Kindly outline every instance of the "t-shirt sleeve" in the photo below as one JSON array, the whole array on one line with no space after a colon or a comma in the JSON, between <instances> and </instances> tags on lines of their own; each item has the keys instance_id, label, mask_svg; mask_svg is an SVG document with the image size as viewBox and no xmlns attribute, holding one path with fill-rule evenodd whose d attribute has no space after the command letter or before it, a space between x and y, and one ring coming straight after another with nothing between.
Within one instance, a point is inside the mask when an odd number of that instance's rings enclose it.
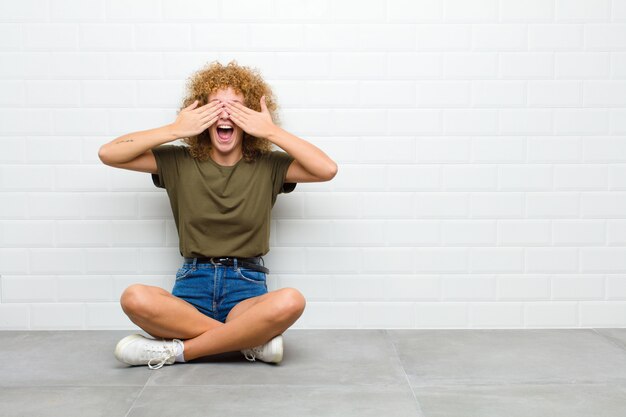
<instances>
[{"instance_id":1,"label":"t-shirt sleeve","mask_svg":"<svg viewBox=\"0 0 626 417\"><path fill-rule=\"evenodd\" d=\"M291 193L295 188L297 183L287 183L284 181L288 168L295 159L290 155L283 151L273 151L270 156L270 160L272 172L273 188L273 195L276 196L281 193Z\"/></svg>"},{"instance_id":2,"label":"t-shirt sleeve","mask_svg":"<svg viewBox=\"0 0 626 417\"><path fill-rule=\"evenodd\" d=\"M181 146L175 145L160 145L151 149L155 158L157 166L158 174L151 174L153 183L156 187L165 189L174 184L178 175L179 171L178 169L182 155L184 151Z\"/></svg>"}]
</instances>

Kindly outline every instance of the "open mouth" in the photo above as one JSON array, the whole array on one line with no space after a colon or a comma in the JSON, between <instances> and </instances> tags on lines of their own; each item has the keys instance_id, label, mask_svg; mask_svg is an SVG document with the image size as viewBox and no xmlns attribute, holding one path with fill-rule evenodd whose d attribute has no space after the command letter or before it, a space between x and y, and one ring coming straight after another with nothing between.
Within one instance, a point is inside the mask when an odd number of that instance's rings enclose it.
<instances>
[{"instance_id":1,"label":"open mouth","mask_svg":"<svg viewBox=\"0 0 626 417\"><path fill-rule=\"evenodd\" d=\"M225 125L221 126L217 126L217 134L219 138L223 141L228 141L232 137L234 130L235 129L231 126Z\"/></svg>"}]
</instances>

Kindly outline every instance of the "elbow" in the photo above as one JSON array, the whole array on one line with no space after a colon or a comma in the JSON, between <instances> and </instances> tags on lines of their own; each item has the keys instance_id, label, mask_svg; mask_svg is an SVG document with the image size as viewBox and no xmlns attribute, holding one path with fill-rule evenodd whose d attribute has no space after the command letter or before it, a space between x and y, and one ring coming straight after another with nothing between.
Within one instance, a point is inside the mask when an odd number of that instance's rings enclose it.
<instances>
[{"instance_id":1,"label":"elbow","mask_svg":"<svg viewBox=\"0 0 626 417\"><path fill-rule=\"evenodd\" d=\"M333 179L336 175L338 171L338 166L333 160L332 162L327 169L325 174L323 178L325 181L329 181Z\"/></svg>"},{"instance_id":2,"label":"elbow","mask_svg":"<svg viewBox=\"0 0 626 417\"><path fill-rule=\"evenodd\" d=\"M104 145L99 148L98 155L99 159L106 165L108 165L110 164L110 160L108 158L107 151L106 153L105 146L107 145Z\"/></svg>"}]
</instances>

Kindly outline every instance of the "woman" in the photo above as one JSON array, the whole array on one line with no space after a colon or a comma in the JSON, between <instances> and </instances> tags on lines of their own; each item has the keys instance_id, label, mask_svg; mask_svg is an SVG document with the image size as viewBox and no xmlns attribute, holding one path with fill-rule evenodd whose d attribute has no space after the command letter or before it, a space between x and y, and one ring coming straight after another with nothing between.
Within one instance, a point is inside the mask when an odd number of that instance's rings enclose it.
<instances>
[{"instance_id":1,"label":"woman","mask_svg":"<svg viewBox=\"0 0 626 417\"><path fill-rule=\"evenodd\" d=\"M337 164L322 151L310 143L285 131L274 122L276 106L272 91L255 69L238 66L234 60L225 67L215 61L193 75L188 85L189 92L174 123L159 128L130 133L100 147L99 156L105 165L151 173L155 185L167 191L179 237L180 252L184 259L171 294L159 287L135 284L125 289L120 300L122 308L131 320L156 339L136 334L125 337L116 346L115 355L118 360L131 365L147 365L152 369L217 353L240 350L249 361L281 362L283 356L282 333L300 317L305 307L305 298L296 288L283 288L268 292L263 257L269 250L270 213L278 193L290 193L298 182L330 181L337 173ZM182 137L187 146L163 145ZM272 143L285 151L271 151Z\"/></svg>"}]
</instances>

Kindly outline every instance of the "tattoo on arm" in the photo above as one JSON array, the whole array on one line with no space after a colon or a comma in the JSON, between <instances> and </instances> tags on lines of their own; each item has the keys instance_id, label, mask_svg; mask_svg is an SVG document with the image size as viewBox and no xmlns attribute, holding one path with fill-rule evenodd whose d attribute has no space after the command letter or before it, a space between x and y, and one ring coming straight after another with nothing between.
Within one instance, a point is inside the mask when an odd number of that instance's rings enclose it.
<instances>
[{"instance_id":1,"label":"tattoo on arm","mask_svg":"<svg viewBox=\"0 0 626 417\"><path fill-rule=\"evenodd\" d=\"M130 139L122 140L121 140L117 142L114 142L117 144L125 142L131 142L134 140L132 139L128 138Z\"/></svg>"}]
</instances>

